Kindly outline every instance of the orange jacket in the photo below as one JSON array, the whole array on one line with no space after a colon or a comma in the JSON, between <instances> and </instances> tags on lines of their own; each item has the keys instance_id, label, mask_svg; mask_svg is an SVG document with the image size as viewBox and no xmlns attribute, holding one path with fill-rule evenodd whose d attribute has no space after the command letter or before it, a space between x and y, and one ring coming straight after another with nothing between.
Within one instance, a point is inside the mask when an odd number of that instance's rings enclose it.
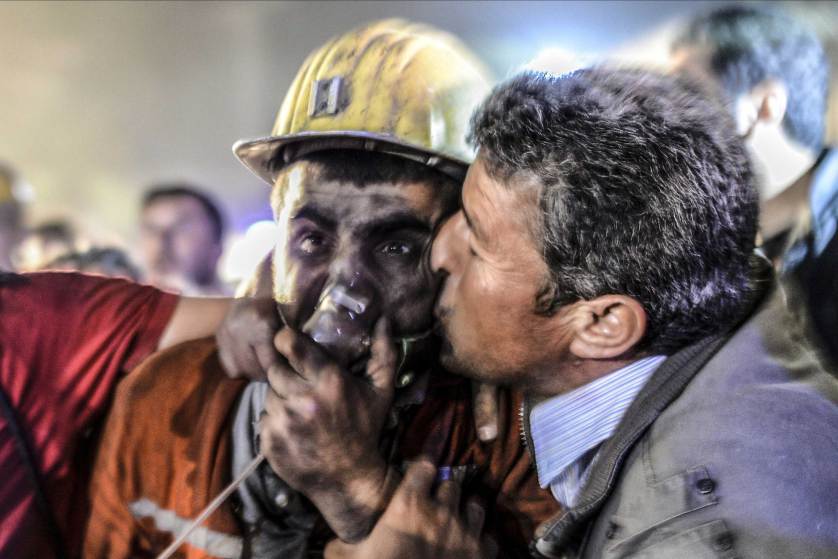
<instances>
[{"instance_id":1,"label":"orange jacket","mask_svg":"<svg viewBox=\"0 0 838 559\"><path fill-rule=\"evenodd\" d=\"M247 382L225 378L219 363L214 340L207 339L186 343L153 356L121 382L104 433L91 486L92 510L85 537L84 556L101 558L154 557L231 481L231 426L238 398ZM477 440L472 416L470 387L467 381L446 374L432 373L422 402L401 415L394 462L405 462L425 453L441 465L471 465L478 471L475 492L489 498L488 527L505 547L524 551L537 525L557 512L558 506L552 496L538 487L535 473L521 440L519 418L520 398L507 393L502 394L499 419L500 433L494 444L482 444ZM179 558L239 557L243 543L231 500L226 501L181 548Z\"/></svg>"}]
</instances>

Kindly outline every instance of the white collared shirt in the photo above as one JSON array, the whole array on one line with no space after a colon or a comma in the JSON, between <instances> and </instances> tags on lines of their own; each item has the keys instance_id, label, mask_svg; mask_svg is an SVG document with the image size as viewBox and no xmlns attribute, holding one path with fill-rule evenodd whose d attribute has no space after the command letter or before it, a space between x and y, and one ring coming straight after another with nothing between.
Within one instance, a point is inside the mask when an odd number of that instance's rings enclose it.
<instances>
[{"instance_id":1,"label":"white collared shirt","mask_svg":"<svg viewBox=\"0 0 838 559\"><path fill-rule=\"evenodd\" d=\"M556 396L534 406L530 413L530 428L539 482L542 488L550 487L554 497L566 507L573 507L579 493L587 478L587 473L601 443L612 435L630 405L654 372L667 356L651 356L639 360L567 393Z\"/></svg>"}]
</instances>

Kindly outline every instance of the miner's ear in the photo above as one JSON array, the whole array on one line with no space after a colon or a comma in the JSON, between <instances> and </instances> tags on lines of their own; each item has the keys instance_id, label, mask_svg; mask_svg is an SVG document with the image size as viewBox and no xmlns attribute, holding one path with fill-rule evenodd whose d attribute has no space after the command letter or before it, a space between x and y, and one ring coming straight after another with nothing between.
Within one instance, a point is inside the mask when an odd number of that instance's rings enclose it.
<instances>
[{"instance_id":1,"label":"miner's ear","mask_svg":"<svg viewBox=\"0 0 838 559\"><path fill-rule=\"evenodd\" d=\"M581 359L611 359L619 357L629 352L636 347L645 336L647 327L647 315L642 305L634 298L624 295L606 295L587 301L582 301L575 304L572 313L571 327L573 338L570 345L570 350L573 355Z\"/></svg>"}]
</instances>

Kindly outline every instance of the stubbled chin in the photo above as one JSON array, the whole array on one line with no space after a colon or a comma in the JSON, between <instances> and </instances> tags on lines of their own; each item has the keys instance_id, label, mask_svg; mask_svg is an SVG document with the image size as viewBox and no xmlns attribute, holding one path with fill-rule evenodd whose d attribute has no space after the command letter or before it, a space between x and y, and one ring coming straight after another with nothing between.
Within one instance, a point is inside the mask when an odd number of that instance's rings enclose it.
<instances>
[{"instance_id":1,"label":"stubbled chin","mask_svg":"<svg viewBox=\"0 0 838 559\"><path fill-rule=\"evenodd\" d=\"M440 350L440 361L447 371L469 378L479 378L478 374L458 357L448 337L443 335Z\"/></svg>"},{"instance_id":2,"label":"stubbled chin","mask_svg":"<svg viewBox=\"0 0 838 559\"><path fill-rule=\"evenodd\" d=\"M441 341L440 352L440 361L447 371L467 377L472 378L479 378L468 364L464 362L457 354L451 340L450 332L451 310L443 307L438 307L435 310L435 315L437 319L435 329Z\"/></svg>"}]
</instances>

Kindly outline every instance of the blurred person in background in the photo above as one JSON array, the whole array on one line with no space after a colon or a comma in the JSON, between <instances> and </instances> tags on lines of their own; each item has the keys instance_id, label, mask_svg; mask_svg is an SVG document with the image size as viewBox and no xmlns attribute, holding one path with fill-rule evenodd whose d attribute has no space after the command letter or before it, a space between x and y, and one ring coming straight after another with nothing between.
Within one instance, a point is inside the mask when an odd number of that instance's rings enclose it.
<instances>
[{"instance_id":1,"label":"blurred person in background","mask_svg":"<svg viewBox=\"0 0 838 559\"><path fill-rule=\"evenodd\" d=\"M28 230L19 247L14 259L17 266L17 271L24 272L31 272L43 270L52 262L58 258L82 251L84 243L80 242L75 229L68 220L51 220L40 224Z\"/></svg>"},{"instance_id":2,"label":"blurred person in background","mask_svg":"<svg viewBox=\"0 0 838 559\"><path fill-rule=\"evenodd\" d=\"M141 215L140 242L141 256L147 282L158 287L187 295L228 295L230 290L219 278L217 268L223 248L224 228L224 218L218 204L205 193L189 184L181 183L159 184L151 189L143 196Z\"/></svg>"},{"instance_id":3,"label":"blurred person in background","mask_svg":"<svg viewBox=\"0 0 838 559\"><path fill-rule=\"evenodd\" d=\"M102 248L92 248L83 252L75 252L60 256L43 267L43 271L74 271L130 280L137 283L141 276L139 269L133 264L128 256L123 250L112 247L104 247Z\"/></svg>"},{"instance_id":4,"label":"blurred person in background","mask_svg":"<svg viewBox=\"0 0 838 559\"><path fill-rule=\"evenodd\" d=\"M771 7L747 5L725 7L694 19L673 46L673 62L677 68L714 83L730 101L739 133L744 137L759 178L760 204L760 228L763 249L774 262L784 279L795 307L808 310L814 327L813 335L834 363L838 363L838 174L838 151L824 144L829 72L828 61L819 39L800 22Z\"/></svg>"},{"instance_id":5,"label":"blurred person in background","mask_svg":"<svg viewBox=\"0 0 838 559\"><path fill-rule=\"evenodd\" d=\"M16 171L9 166L0 163L0 271L10 271L14 269L13 258L24 235L24 220L22 202L22 192L21 181Z\"/></svg>"}]
</instances>

